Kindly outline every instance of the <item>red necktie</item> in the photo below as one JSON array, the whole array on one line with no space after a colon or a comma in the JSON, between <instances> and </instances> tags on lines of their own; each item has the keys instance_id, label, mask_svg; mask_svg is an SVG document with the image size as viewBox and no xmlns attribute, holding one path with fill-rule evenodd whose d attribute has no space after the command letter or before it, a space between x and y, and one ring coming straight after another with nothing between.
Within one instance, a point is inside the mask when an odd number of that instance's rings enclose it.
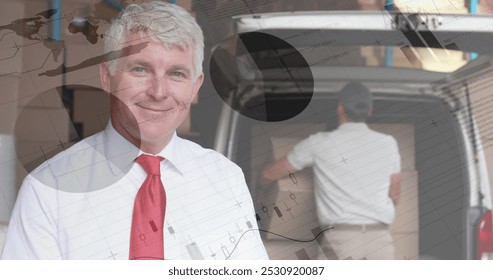
<instances>
[{"instance_id":1,"label":"red necktie","mask_svg":"<svg viewBox=\"0 0 493 280\"><path fill-rule=\"evenodd\" d=\"M164 259L164 235L163 231L164 225L164 219L166 207L166 196L164 188L160 178L160 162L164 159L161 157L153 156L142 154L136 160L143 168L146 172L148 176L137 193L134 204L131 230L129 260L141 259Z\"/></svg>"}]
</instances>

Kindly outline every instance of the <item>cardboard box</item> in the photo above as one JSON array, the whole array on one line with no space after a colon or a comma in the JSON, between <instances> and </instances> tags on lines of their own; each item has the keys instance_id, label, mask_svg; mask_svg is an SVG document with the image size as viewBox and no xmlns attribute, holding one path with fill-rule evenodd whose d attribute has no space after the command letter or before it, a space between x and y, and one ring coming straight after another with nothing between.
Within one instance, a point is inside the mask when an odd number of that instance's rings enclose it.
<instances>
[{"instance_id":1,"label":"cardboard box","mask_svg":"<svg viewBox=\"0 0 493 280\"><path fill-rule=\"evenodd\" d=\"M390 228L393 235L398 234L418 233L419 229L419 202L418 177L416 171L406 171L401 172L401 184L400 199L395 209L396 213L396 217Z\"/></svg>"},{"instance_id":2,"label":"cardboard box","mask_svg":"<svg viewBox=\"0 0 493 280\"><path fill-rule=\"evenodd\" d=\"M397 234L393 235L394 240L395 252L395 259L400 260L419 259L419 233L407 233L405 234Z\"/></svg>"},{"instance_id":3,"label":"cardboard box","mask_svg":"<svg viewBox=\"0 0 493 280\"><path fill-rule=\"evenodd\" d=\"M394 0L394 6L399 8L400 12L411 12L434 13L467 13L466 1L462 0L451 0L453 1L445 0L436 0L432 1L426 0Z\"/></svg>"},{"instance_id":4,"label":"cardboard box","mask_svg":"<svg viewBox=\"0 0 493 280\"><path fill-rule=\"evenodd\" d=\"M73 126L66 110L64 109L29 108L25 108L18 114L20 114L17 120L15 135L18 141L28 141L51 142L60 142L65 143L70 141L71 136L75 134L75 130Z\"/></svg>"}]
</instances>

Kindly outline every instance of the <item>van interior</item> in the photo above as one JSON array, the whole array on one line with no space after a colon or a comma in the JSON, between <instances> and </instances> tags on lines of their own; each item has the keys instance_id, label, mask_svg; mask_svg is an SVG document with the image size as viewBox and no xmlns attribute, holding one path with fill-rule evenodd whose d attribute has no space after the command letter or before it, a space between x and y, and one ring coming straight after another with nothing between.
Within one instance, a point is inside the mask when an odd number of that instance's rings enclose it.
<instances>
[{"instance_id":1,"label":"van interior","mask_svg":"<svg viewBox=\"0 0 493 280\"><path fill-rule=\"evenodd\" d=\"M401 157L402 180L400 201L396 208L396 217L391 229L395 244L395 259L465 259L464 245L465 209L469 198L466 162L464 155L464 141L451 107L439 97L430 95L421 95L400 93L374 92L374 113L366 121L371 129L391 135L397 140ZM255 204L257 221L271 259L317 259L318 242L323 242L320 238L312 240L322 229L318 225L313 194L313 175L310 168L294 173L270 186L258 186L259 171L268 163L285 156L297 142L316 132L334 130L338 125L336 110L338 101L332 92L315 92L308 108L296 117L280 122L260 122L239 114L233 150L233 159L243 169ZM270 100L275 100L277 108L289 108L310 94L290 94L280 98L266 94L264 102L268 109ZM282 115L288 113L286 109L269 110L275 119L283 119ZM250 104L259 104L253 97ZM285 102L284 106L279 106L280 102Z\"/></svg>"}]
</instances>

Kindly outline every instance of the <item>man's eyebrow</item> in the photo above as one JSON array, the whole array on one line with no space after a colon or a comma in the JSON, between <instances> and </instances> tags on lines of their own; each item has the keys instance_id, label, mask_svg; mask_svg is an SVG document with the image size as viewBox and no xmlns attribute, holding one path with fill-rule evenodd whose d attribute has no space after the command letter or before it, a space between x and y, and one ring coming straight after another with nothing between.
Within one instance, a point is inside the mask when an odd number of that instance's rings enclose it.
<instances>
[{"instance_id":1,"label":"man's eyebrow","mask_svg":"<svg viewBox=\"0 0 493 280\"><path fill-rule=\"evenodd\" d=\"M130 59L128 59L125 64L126 66L130 66L139 65L146 67L151 67L152 65L152 63L148 61L139 59L134 60Z\"/></svg>"},{"instance_id":2,"label":"man's eyebrow","mask_svg":"<svg viewBox=\"0 0 493 280\"><path fill-rule=\"evenodd\" d=\"M175 64L177 65L172 65L170 68L173 70L181 70L187 73L188 74L192 73L191 72L191 68L189 66L182 64Z\"/></svg>"}]
</instances>

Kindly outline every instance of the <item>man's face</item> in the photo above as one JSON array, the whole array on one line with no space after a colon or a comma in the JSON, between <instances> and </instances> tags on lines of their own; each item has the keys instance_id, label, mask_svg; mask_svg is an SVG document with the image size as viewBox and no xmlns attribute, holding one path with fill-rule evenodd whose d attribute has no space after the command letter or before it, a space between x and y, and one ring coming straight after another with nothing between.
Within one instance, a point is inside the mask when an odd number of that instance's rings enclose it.
<instances>
[{"instance_id":1,"label":"man's face","mask_svg":"<svg viewBox=\"0 0 493 280\"><path fill-rule=\"evenodd\" d=\"M147 46L139 52L117 59L115 75L110 75L106 65L102 64L100 70L103 89L111 94L111 111L112 123L117 131L136 145L152 143L158 146L166 145L172 133L187 117L191 103L195 97L203 81L203 74L194 79L193 51L189 48L183 49L176 47L166 48L159 42L143 34L132 34L126 37L126 44L121 47L148 42Z\"/></svg>"}]
</instances>

